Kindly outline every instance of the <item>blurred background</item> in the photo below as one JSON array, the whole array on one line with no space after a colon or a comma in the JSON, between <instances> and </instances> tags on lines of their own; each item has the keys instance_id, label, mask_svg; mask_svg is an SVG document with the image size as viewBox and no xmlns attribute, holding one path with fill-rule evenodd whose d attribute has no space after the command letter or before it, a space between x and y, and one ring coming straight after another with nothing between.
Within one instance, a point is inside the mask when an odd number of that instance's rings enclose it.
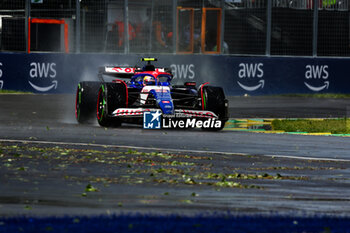
<instances>
[{"instance_id":1,"label":"blurred background","mask_svg":"<svg viewBox=\"0 0 350 233\"><path fill-rule=\"evenodd\" d=\"M350 56L349 45L350 45L348 0L0 0L0 51L25 53L40 52L87 53L119 53L123 54L142 53L188 54L219 54L276 56L336 56L345 57Z\"/></svg>"}]
</instances>

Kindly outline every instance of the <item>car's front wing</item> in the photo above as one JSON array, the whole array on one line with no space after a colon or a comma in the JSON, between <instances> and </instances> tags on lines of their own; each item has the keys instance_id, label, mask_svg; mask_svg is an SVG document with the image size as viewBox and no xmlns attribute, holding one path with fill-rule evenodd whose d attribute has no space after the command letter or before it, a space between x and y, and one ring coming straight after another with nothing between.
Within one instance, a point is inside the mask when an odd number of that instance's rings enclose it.
<instances>
[{"instance_id":1,"label":"car's front wing","mask_svg":"<svg viewBox=\"0 0 350 233\"><path fill-rule=\"evenodd\" d=\"M177 109L174 110L174 114L172 115L164 115L160 109L152 108L118 108L112 113L112 117L124 118L137 117L143 117L144 112L155 112L159 111L162 115L171 118L195 118L214 119L218 119L217 115L211 111L199 110Z\"/></svg>"}]
</instances>

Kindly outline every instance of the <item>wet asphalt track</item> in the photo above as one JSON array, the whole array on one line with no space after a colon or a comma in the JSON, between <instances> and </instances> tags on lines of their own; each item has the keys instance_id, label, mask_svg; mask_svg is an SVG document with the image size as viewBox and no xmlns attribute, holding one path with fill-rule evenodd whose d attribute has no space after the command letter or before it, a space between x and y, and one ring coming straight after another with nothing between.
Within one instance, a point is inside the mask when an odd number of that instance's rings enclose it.
<instances>
[{"instance_id":1,"label":"wet asphalt track","mask_svg":"<svg viewBox=\"0 0 350 233\"><path fill-rule=\"evenodd\" d=\"M94 120L91 125L77 125L74 116L74 95L0 95L0 125L1 129L0 137L4 139L21 139L26 140L31 139L47 141L100 144L182 150L210 151L219 152L240 153L256 155L271 155L305 157L328 159L345 159L350 160L350 145L347 138L318 136L272 135L255 134L243 132L205 132L198 130L144 130L139 126L128 125L117 129L101 129ZM230 116L235 118L246 117L252 118L259 117L298 117L302 118L313 117L346 117L349 99L323 99L251 97L231 97L230 102Z\"/></svg>"},{"instance_id":2,"label":"wet asphalt track","mask_svg":"<svg viewBox=\"0 0 350 233\"><path fill-rule=\"evenodd\" d=\"M266 213L277 211L283 213L296 213L350 215L350 171L350 147L349 138L316 136L260 134L228 131L214 132L171 130L144 130L138 126L127 126L116 129L105 129L98 126L95 122L90 125L78 125L74 118L74 95L0 95L0 135L3 145L22 145L18 140L55 142L66 143L65 147L80 148L92 148L105 151L105 148L97 146L92 147L87 144L119 146L121 150L136 146L140 150L153 148L180 153L192 151L201 151L195 154L214 156L213 163L219 174L221 167L224 172L229 167L239 168L250 174L256 164L264 168L258 171L301 177L306 176L307 180L274 181L268 184L261 182L268 188L261 192L254 189L231 189L225 188L220 192L213 188L173 186L164 187L160 186L120 184L103 189L109 194L103 193L93 198L82 200L79 195L86 185L86 181L73 186L54 176L51 180L41 179L33 181L39 189L31 191L32 183L23 185L20 181L8 179L10 173L1 173L0 215L28 214L25 206L29 203L35 206L42 199L41 208L34 208L29 214L47 215L117 213L121 211L129 211L190 214L206 211L230 211L240 213ZM230 117L344 117L347 113L347 100L289 98L235 97L230 100ZM99 175L106 167L91 168L87 165L82 165L81 170L91 169L91 175ZM193 192L201 195L189 205L186 201ZM133 204L120 209L116 203L122 201ZM174 195L167 199L158 195L168 191ZM99 198L106 201L96 205ZM212 152L232 153L232 155L222 153L214 154ZM112 171L106 171L106 175L112 175ZM45 174L45 169L36 168ZM289 167L288 171L283 171L283 167ZM143 202L134 201L142 199L148 199ZM57 144L47 144L52 147Z\"/></svg>"}]
</instances>

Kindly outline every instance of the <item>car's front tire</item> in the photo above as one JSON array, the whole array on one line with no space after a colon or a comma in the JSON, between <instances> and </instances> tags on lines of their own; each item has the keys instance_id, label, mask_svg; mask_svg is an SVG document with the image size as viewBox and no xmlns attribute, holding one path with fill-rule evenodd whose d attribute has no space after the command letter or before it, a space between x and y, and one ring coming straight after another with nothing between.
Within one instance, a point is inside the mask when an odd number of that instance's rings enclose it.
<instances>
[{"instance_id":1,"label":"car's front tire","mask_svg":"<svg viewBox=\"0 0 350 233\"><path fill-rule=\"evenodd\" d=\"M122 121L118 118L112 117L112 113L118 108L126 107L126 88L124 84L118 83L105 83L101 85L98 93L97 102L97 108L96 112L99 125L105 127L110 127L112 126L117 127L121 125Z\"/></svg>"},{"instance_id":2,"label":"car's front tire","mask_svg":"<svg viewBox=\"0 0 350 233\"><path fill-rule=\"evenodd\" d=\"M205 110L211 111L215 113L218 117L218 120L222 121L221 122L221 127L212 129L213 130L222 130L224 127L228 119L228 102L225 97L224 91L221 87L207 86L203 86L200 92L201 93L202 107Z\"/></svg>"},{"instance_id":3,"label":"car's front tire","mask_svg":"<svg viewBox=\"0 0 350 233\"><path fill-rule=\"evenodd\" d=\"M85 82L80 82L77 87L76 93L75 114L76 119L79 123L84 124L89 123L91 119L94 119L95 112L97 101L97 94L100 86L100 82L95 82L83 81Z\"/></svg>"}]
</instances>

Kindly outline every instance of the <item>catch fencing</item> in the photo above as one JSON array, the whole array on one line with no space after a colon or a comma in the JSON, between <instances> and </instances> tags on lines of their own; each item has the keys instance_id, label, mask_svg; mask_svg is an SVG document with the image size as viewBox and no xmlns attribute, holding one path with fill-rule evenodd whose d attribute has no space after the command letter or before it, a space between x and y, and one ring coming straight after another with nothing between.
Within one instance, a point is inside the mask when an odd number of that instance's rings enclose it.
<instances>
[{"instance_id":1,"label":"catch fencing","mask_svg":"<svg viewBox=\"0 0 350 233\"><path fill-rule=\"evenodd\" d=\"M59 0L55 1L43 0L2 0L0 4L0 39L1 51L12 52L24 52L28 53L39 52L84 53L142 54L222 54L245 55L286 56L327 56L346 57L350 56L349 9L348 0L146 0Z\"/></svg>"}]
</instances>

